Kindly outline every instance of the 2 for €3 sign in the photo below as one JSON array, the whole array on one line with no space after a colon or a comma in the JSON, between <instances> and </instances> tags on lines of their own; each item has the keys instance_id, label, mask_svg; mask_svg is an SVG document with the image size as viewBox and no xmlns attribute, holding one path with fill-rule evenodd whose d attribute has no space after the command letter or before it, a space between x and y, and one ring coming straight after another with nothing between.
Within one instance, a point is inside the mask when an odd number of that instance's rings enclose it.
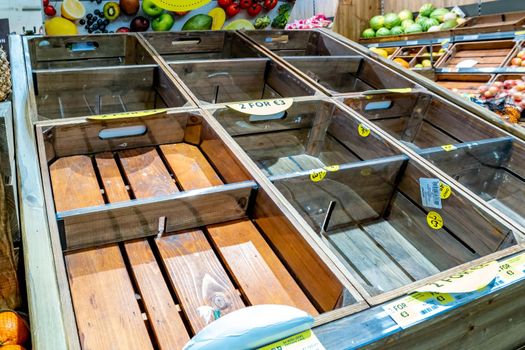
<instances>
[{"instance_id":1,"label":"2 for \u20ac3 sign","mask_svg":"<svg viewBox=\"0 0 525 350\"><path fill-rule=\"evenodd\" d=\"M169 11L179 12L183 12L193 10L201 7L209 3L212 0L152 0L153 3L159 7Z\"/></svg>"}]
</instances>

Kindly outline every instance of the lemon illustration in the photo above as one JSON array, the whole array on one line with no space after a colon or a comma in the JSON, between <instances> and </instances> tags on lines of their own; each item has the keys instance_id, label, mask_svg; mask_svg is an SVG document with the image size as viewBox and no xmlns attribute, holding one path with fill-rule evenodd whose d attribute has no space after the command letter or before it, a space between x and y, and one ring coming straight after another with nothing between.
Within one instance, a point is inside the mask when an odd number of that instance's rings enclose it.
<instances>
[{"instance_id":1,"label":"lemon illustration","mask_svg":"<svg viewBox=\"0 0 525 350\"><path fill-rule=\"evenodd\" d=\"M74 35L78 34L76 25L70 21L66 19L59 17L55 17L45 22L45 28L46 34L51 36L66 35Z\"/></svg>"},{"instance_id":2,"label":"lemon illustration","mask_svg":"<svg viewBox=\"0 0 525 350\"><path fill-rule=\"evenodd\" d=\"M82 18L85 14L85 8L83 4L78 0L66 0L62 3L61 10L61 15L65 18L71 20L77 20Z\"/></svg>"}]
</instances>

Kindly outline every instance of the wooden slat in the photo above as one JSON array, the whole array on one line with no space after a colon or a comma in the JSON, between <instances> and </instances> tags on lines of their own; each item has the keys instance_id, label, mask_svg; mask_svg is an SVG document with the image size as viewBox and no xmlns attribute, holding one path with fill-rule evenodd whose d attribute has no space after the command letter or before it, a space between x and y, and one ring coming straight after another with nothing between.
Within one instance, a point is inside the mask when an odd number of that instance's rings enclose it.
<instances>
[{"instance_id":1,"label":"wooden slat","mask_svg":"<svg viewBox=\"0 0 525 350\"><path fill-rule=\"evenodd\" d=\"M152 147L144 147L146 148L125 150L118 153L123 167L133 192L137 198L146 198L167 195L178 192L178 188L165 167L156 149Z\"/></svg>"},{"instance_id":2,"label":"wooden slat","mask_svg":"<svg viewBox=\"0 0 525 350\"><path fill-rule=\"evenodd\" d=\"M213 241L217 245L221 255L242 290L246 295L251 304L278 304L295 306L313 315L317 314L316 310L262 237L250 221L245 220L223 224L208 226L207 228Z\"/></svg>"},{"instance_id":3,"label":"wooden slat","mask_svg":"<svg viewBox=\"0 0 525 350\"><path fill-rule=\"evenodd\" d=\"M179 182L186 189L195 189L221 185L222 181L211 166L207 161L200 150L196 146L183 143L177 144L163 145L159 147Z\"/></svg>"},{"instance_id":4,"label":"wooden slat","mask_svg":"<svg viewBox=\"0 0 525 350\"><path fill-rule=\"evenodd\" d=\"M439 269L437 268L407 240L391 225L386 221L380 221L375 223L364 225L363 228L375 241L383 247L388 254L394 258L397 263L416 280L418 280L438 273Z\"/></svg>"},{"instance_id":5,"label":"wooden slat","mask_svg":"<svg viewBox=\"0 0 525 350\"><path fill-rule=\"evenodd\" d=\"M182 307L190 322L192 330L196 333L209 323L199 315L199 307L209 306L220 310L221 315L243 308L244 304L240 298L238 292L232 284L208 242L202 231L197 230L177 233L165 236L155 241L157 245L173 286L181 303Z\"/></svg>"},{"instance_id":6,"label":"wooden slat","mask_svg":"<svg viewBox=\"0 0 525 350\"><path fill-rule=\"evenodd\" d=\"M66 255L66 261L81 343L84 349L153 349L125 266L118 246L113 245L100 249L88 250Z\"/></svg>"},{"instance_id":7,"label":"wooden slat","mask_svg":"<svg viewBox=\"0 0 525 350\"><path fill-rule=\"evenodd\" d=\"M151 349L152 345L136 300L134 291L118 246L113 245L98 249L93 249L66 255L65 258L81 344L84 349ZM50 168L57 210L68 210L86 206L105 204L103 200L90 158L86 156L75 156L58 159Z\"/></svg>"},{"instance_id":8,"label":"wooden slat","mask_svg":"<svg viewBox=\"0 0 525 350\"><path fill-rule=\"evenodd\" d=\"M58 212L83 207L101 205L104 203L92 164L91 157L80 155L70 157L60 158L49 166L55 201L56 212Z\"/></svg>"},{"instance_id":9,"label":"wooden slat","mask_svg":"<svg viewBox=\"0 0 525 350\"><path fill-rule=\"evenodd\" d=\"M412 282L405 272L400 269L391 258L386 255L365 233L359 226L353 228L340 230L329 235L328 238L332 244L346 259L345 263L350 263L363 277L367 279L370 286L384 292L403 286Z\"/></svg>"},{"instance_id":10,"label":"wooden slat","mask_svg":"<svg viewBox=\"0 0 525 350\"><path fill-rule=\"evenodd\" d=\"M250 221L243 220L222 224L207 226L213 241L218 247L223 259L226 263L235 279L247 297L251 304L278 304L293 305L313 314L317 312L293 279ZM216 173L196 146L181 144L160 146L162 151L179 182L184 189L194 189L223 184Z\"/></svg>"},{"instance_id":11,"label":"wooden slat","mask_svg":"<svg viewBox=\"0 0 525 350\"><path fill-rule=\"evenodd\" d=\"M132 268L133 275L144 303L147 315L160 349L181 349L189 339L185 326L174 302L155 258L147 240L137 240L123 244ZM127 192L116 162L110 153L96 155L96 159L98 167L109 201L114 202L129 200L129 196Z\"/></svg>"}]
</instances>

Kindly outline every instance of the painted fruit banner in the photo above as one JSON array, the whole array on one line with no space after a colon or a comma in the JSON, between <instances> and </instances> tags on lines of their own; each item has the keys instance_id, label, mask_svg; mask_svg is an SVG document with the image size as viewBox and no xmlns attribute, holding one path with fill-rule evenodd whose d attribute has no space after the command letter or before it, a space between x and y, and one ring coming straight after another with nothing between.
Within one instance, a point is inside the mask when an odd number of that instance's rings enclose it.
<instances>
[{"instance_id":1,"label":"painted fruit banner","mask_svg":"<svg viewBox=\"0 0 525 350\"><path fill-rule=\"evenodd\" d=\"M94 0L73 0L55 1L43 0L43 5L45 34L52 35L95 34L102 33L125 32L201 30L272 29L283 29L288 22L294 4L293 0L183 0L116 0L112 1Z\"/></svg>"}]
</instances>

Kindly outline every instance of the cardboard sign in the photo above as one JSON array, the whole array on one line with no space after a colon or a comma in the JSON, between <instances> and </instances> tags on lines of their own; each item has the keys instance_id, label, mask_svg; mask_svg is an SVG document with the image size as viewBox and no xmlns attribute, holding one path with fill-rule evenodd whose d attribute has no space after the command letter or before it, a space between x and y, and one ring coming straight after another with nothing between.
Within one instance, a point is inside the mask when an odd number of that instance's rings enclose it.
<instances>
[{"instance_id":1,"label":"cardboard sign","mask_svg":"<svg viewBox=\"0 0 525 350\"><path fill-rule=\"evenodd\" d=\"M267 116L272 116L285 111L291 107L293 103L293 98L282 98L280 99L274 99L258 100L235 103L236 104L227 104L227 107L241 113L250 115Z\"/></svg>"}]
</instances>

